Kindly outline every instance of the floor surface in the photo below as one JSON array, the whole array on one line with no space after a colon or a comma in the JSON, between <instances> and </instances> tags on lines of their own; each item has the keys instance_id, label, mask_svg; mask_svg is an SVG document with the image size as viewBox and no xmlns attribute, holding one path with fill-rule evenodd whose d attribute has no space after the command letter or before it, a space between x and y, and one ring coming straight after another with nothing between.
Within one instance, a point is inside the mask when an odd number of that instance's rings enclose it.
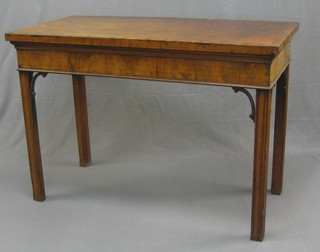
<instances>
[{"instance_id":1,"label":"floor surface","mask_svg":"<svg viewBox=\"0 0 320 252\"><path fill-rule=\"evenodd\" d=\"M235 154L215 155L208 151L199 151L197 155L186 155L186 151L159 150L145 154L138 151L116 156L93 156L93 165L89 168L78 168L76 157L61 153L51 157L43 157L47 196L47 200L43 203L33 202L26 156L17 160L12 153L2 153L2 162L0 181L0 251L141 251L288 251L292 252L319 251L320 245L319 217L320 201L318 196L320 176L319 157L311 153L287 156L284 192L281 196L268 195L266 233L264 243L249 241L251 205L251 157Z\"/></svg>"}]
</instances>

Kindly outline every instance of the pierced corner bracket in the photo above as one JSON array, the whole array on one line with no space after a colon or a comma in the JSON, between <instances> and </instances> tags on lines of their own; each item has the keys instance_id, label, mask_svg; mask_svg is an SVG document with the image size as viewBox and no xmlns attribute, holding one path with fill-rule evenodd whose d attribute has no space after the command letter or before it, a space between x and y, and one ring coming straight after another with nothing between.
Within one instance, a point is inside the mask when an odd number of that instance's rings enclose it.
<instances>
[{"instance_id":1,"label":"pierced corner bracket","mask_svg":"<svg viewBox=\"0 0 320 252\"><path fill-rule=\"evenodd\" d=\"M31 96L34 98L36 94L35 89L35 83L38 77L41 76L44 78L46 77L48 73L44 72L39 72L35 74L32 77L30 86L31 90Z\"/></svg>"},{"instance_id":2,"label":"pierced corner bracket","mask_svg":"<svg viewBox=\"0 0 320 252\"><path fill-rule=\"evenodd\" d=\"M255 118L256 112L255 107L255 103L253 98L249 91L248 92L245 88L233 87L231 88L233 89L235 93L241 92L245 94L248 98L250 102L251 106L251 114L248 116L253 120L251 121L255 122Z\"/></svg>"}]
</instances>

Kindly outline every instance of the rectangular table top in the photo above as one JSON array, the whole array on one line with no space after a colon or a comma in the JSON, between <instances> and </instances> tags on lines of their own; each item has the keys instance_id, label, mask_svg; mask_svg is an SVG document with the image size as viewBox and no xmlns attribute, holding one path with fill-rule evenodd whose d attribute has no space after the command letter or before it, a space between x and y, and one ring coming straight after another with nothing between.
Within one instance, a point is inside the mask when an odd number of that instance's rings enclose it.
<instances>
[{"instance_id":1,"label":"rectangular table top","mask_svg":"<svg viewBox=\"0 0 320 252\"><path fill-rule=\"evenodd\" d=\"M92 46L98 46L174 50L241 54L264 55L275 55L279 53L292 38L295 33L298 29L298 23L288 22L255 21L235 20L198 19L186 18L160 18L138 17L110 17L88 16L71 16L64 18L52 21L12 32L5 35L7 41L15 43L24 42Z\"/></svg>"}]
</instances>

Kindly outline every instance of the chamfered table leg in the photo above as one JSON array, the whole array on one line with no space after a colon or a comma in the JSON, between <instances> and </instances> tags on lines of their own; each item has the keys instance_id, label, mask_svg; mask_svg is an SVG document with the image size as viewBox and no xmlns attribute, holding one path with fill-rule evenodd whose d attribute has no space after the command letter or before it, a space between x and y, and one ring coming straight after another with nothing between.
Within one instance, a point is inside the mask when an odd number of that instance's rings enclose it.
<instances>
[{"instance_id":1,"label":"chamfered table leg","mask_svg":"<svg viewBox=\"0 0 320 252\"><path fill-rule=\"evenodd\" d=\"M252 200L251 230L251 240L262 241L264 237L265 226L266 206L267 189L268 167L269 140L270 124L271 103L272 97L272 89L270 90L256 90L256 108L255 129L254 152L253 177Z\"/></svg>"},{"instance_id":2,"label":"chamfered table leg","mask_svg":"<svg viewBox=\"0 0 320 252\"><path fill-rule=\"evenodd\" d=\"M41 155L39 138L36 107L34 94L31 85L32 78L33 74L32 72L20 71L19 73L20 79L20 83L22 99L23 111L24 115L26 136L28 151L29 163L31 175L32 184L33 188L33 197L35 201L44 201L46 197L45 195L44 180L43 175Z\"/></svg>"},{"instance_id":3,"label":"chamfered table leg","mask_svg":"<svg viewBox=\"0 0 320 252\"><path fill-rule=\"evenodd\" d=\"M273 158L272 181L271 190L272 194L280 195L282 191L283 183L283 175L285 152L286 129L287 117L287 107L288 95L289 73L289 65L286 70L282 74L277 83L276 94L276 103L275 118L274 135Z\"/></svg>"},{"instance_id":4,"label":"chamfered table leg","mask_svg":"<svg viewBox=\"0 0 320 252\"><path fill-rule=\"evenodd\" d=\"M89 127L88 123L87 104L86 95L85 76L77 75L72 75L73 85L74 98L74 102L76 122L77 134L79 154L80 166L86 167L91 165L91 152L90 148Z\"/></svg>"}]
</instances>

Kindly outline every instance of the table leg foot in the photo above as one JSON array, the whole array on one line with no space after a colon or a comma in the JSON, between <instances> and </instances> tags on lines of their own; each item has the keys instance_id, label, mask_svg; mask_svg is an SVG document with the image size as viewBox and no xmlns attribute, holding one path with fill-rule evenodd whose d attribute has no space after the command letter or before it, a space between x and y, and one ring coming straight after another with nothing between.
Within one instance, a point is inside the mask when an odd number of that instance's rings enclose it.
<instances>
[{"instance_id":1,"label":"table leg foot","mask_svg":"<svg viewBox=\"0 0 320 252\"><path fill-rule=\"evenodd\" d=\"M76 122L79 154L79 158L80 166L87 167L91 165L91 153L90 146L89 129L87 109L86 91L85 80L84 76L77 75L73 75L72 78L73 82L74 102Z\"/></svg>"},{"instance_id":2,"label":"table leg foot","mask_svg":"<svg viewBox=\"0 0 320 252\"><path fill-rule=\"evenodd\" d=\"M274 129L274 135L273 158L272 181L271 189L271 193L276 195L280 195L282 191L283 183L283 172L284 168L285 148L286 132L287 114L288 89L289 79L289 65L279 79L277 83L276 96L275 124Z\"/></svg>"},{"instance_id":3,"label":"table leg foot","mask_svg":"<svg viewBox=\"0 0 320 252\"><path fill-rule=\"evenodd\" d=\"M251 240L262 241L264 237L265 227L266 206L267 188L268 166L269 139L270 125L271 102L272 96L272 89L270 90L257 90L256 97L256 111L254 151L253 179L252 200L251 232Z\"/></svg>"},{"instance_id":4,"label":"table leg foot","mask_svg":"<svg viewBox=\"0 0 320 252\"><path fill-rule=\"evenodd\" d=\"M38 129L37 116L35 98L34 93L31 86L33 76L33 72L20 71L19 74L22 99L23 110L25 123L26 137L28 150L29 164L30 168L31 178L33 189L33 197L35 201L43 201L46 199L42 166L42 165L39 136Z\"/></svg>"}]
</instances>

